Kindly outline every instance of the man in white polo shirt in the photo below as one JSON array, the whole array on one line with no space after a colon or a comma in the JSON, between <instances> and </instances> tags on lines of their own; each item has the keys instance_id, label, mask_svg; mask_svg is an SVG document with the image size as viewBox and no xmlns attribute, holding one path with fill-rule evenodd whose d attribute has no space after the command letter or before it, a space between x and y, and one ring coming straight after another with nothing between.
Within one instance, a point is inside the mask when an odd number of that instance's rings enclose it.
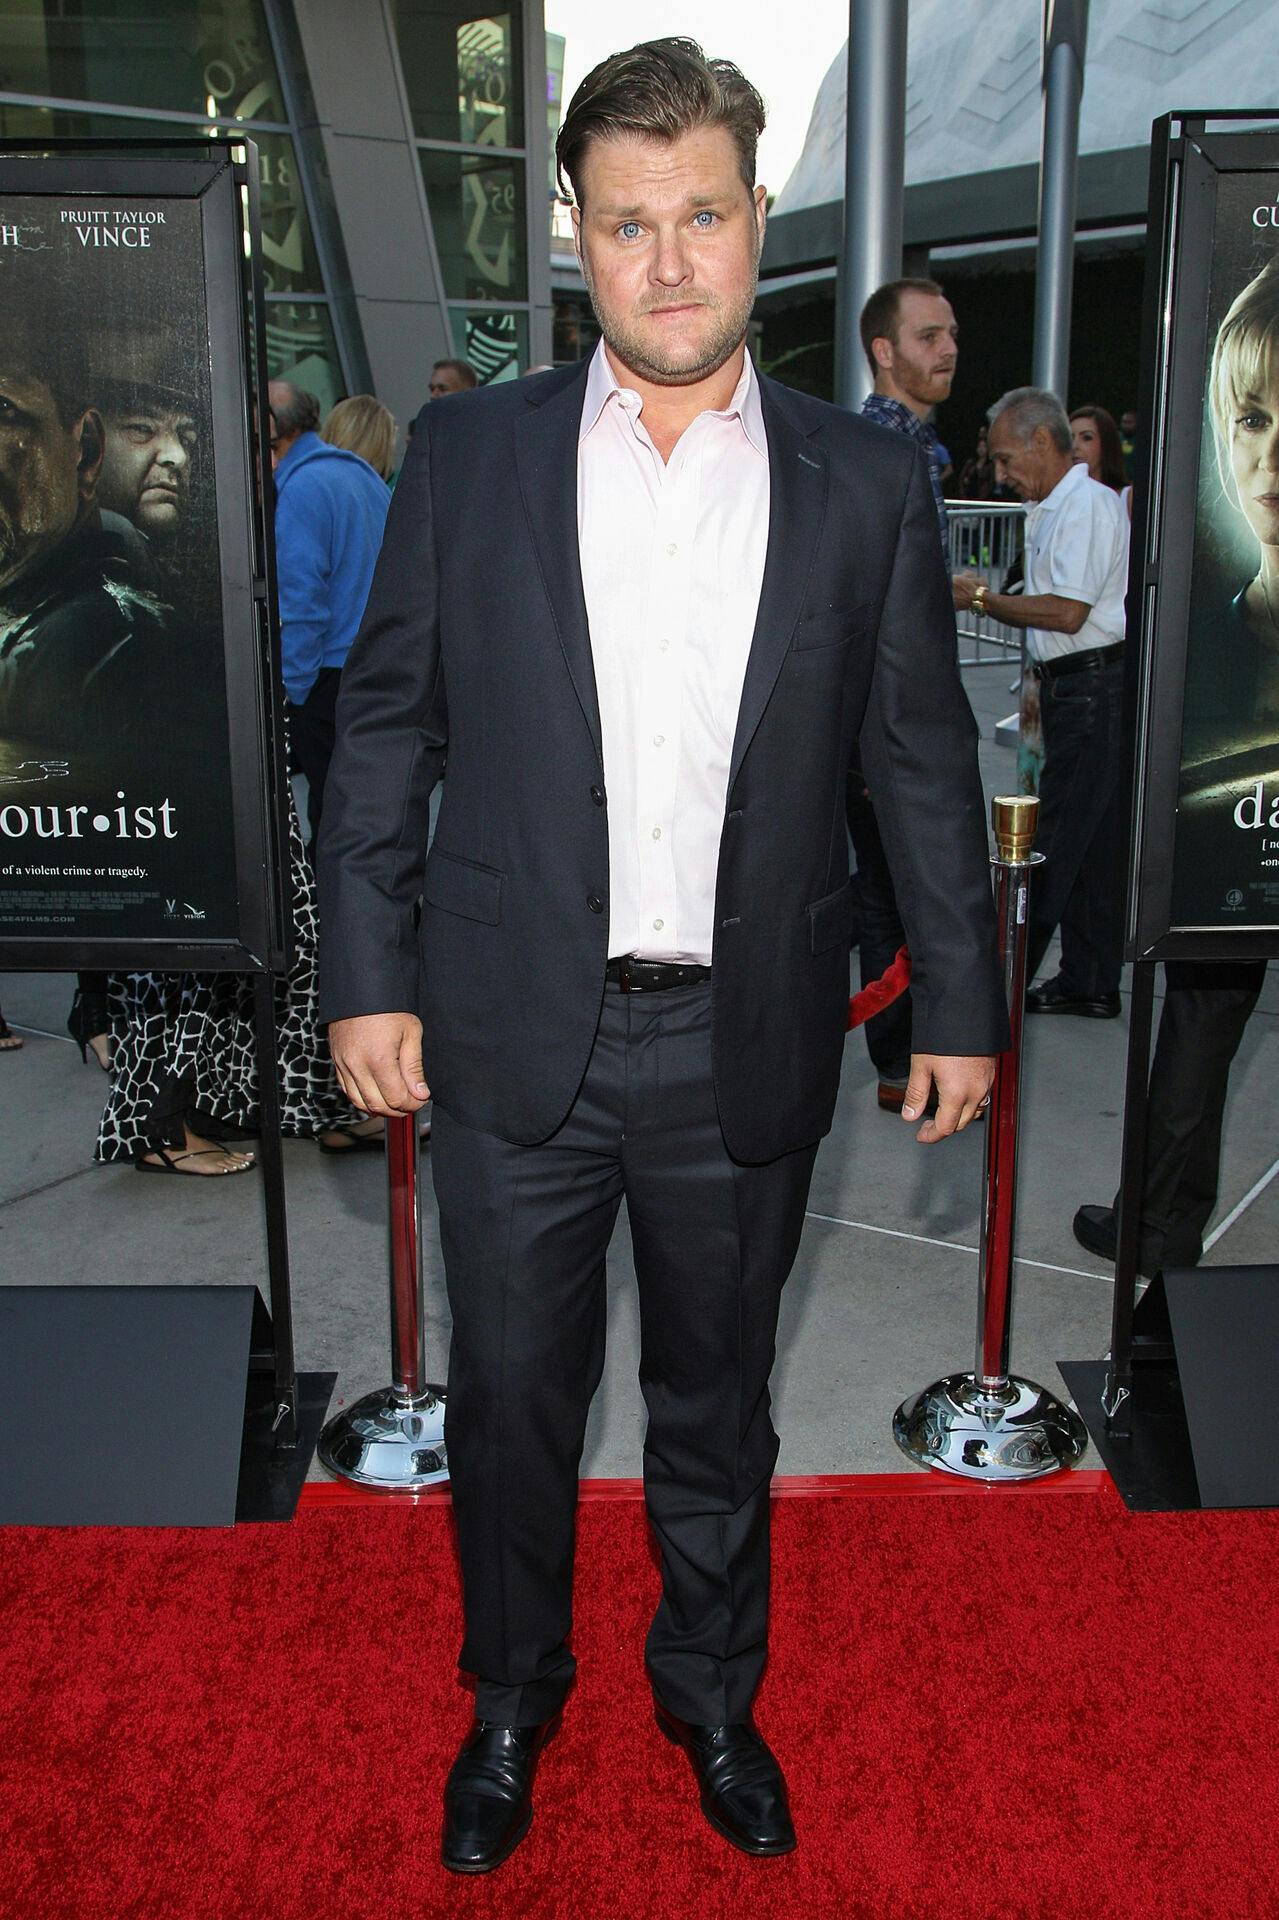
<instances>
[{"instance_id":1,"label":"man in white polo shirt","mask_svg":"<svg viewBox=\"0 0 1279 1920\"><path fill-rule=\"evenodd\" d=\"M1123 649L1130 526L1117 493L1088 477L1086 467L1073 459L1070 423L1055 395L1025 386L1008 392L991 408L989 448L997 479L1031 503L1026 522L1025 591L1020 595L995 594L973 575L961 574L953 582L954 603L1027 630L1027 652L1039 679L1045 748L1037 847L1047 859L1032 888L1027 977L1033 980L1057 927L1061 934L1060 970L1027 994L1027 1011L1112 1019L1118 1015L1123 936L1124 821L1121 786Z\"/></svg>"}]
</instances>

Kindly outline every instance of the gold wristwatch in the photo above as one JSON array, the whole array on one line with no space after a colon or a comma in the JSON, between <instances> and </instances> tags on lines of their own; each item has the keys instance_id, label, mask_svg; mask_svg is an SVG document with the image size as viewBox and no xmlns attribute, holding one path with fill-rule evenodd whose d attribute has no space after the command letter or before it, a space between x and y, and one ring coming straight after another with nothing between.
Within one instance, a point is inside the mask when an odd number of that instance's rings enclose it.
<instances>
[{"instance_id":1,"label":"gold wristwatch","mask_svg":"<svg viewBox=\"0 0 1279 1920\"><path fill-rule=\"evenodd\" d=\"M986 612L987 583L983 582L977 585L973 592L971 604L972 610L982 617Z\"/></svg>"}]
</instances>

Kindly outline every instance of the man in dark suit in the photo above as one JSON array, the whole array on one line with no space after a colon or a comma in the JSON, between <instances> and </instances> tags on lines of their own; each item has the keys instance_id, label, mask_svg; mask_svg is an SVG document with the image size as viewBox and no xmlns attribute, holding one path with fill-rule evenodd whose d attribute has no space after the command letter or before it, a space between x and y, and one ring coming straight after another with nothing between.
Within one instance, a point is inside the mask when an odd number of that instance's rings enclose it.
<instances>
[{"instance_id":1,"label":"man in dark suit","mask_svg":"<svg viewBox=\"0 0 1279 1920\"><path fill-rule=\"evenodd\" d=\"M458 1872L495 1867L528 1829L534 1766L567 1694L576 1482L588 1406L603 1364L605 1251L625 1196L640 1288L647 1506L662 1552L663 1592L645 1650L662 1730L687 1751L710 1823L744 1851L775 1855L795 1845L781 1772L750 1717L767 1650L768 1488L777 1450L768 1397L779 1297L800 1237L815 1149L833 1119L846 1021L850 901L843 784L857 752L874 796L913 953L916 1053L904 1111L933 1143L978 1114L1007 1034L990 895L984 810L926 464L913 444L758 376L744 347L764 226L764 190L752 184L763 105L736 68L671 39L612 57L587 77L568 111L557 154L574 187L579 254L605 340L588 364L434 403L420 419L397 491L362 633L346 666L321 849L323 1008L344 1086L372 1114L410 1114L434 1093L433 1165L453 1325L446 1427L467 1615L462 1664L477 1676L476 1718L446 1785L443 1860ZM426 806L447 754L448 777L429 859Z\"/></svg>"}]
</instances>

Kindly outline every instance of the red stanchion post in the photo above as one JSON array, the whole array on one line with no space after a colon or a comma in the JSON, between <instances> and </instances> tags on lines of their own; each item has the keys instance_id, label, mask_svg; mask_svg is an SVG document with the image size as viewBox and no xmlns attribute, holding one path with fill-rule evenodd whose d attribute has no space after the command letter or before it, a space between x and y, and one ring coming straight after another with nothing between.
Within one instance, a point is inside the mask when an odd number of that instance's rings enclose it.
<instances>
[{"instance_id":1,"label":"red stanchion post","mask_svg":"<svg viewBox=\"0 0 1279 1920\"><path fill-rule=\"evenodd\" d=\"M423 1281L421 1253L419 1190L420 1146L417 1116L389 1119L386 1125L392 1385L362 1397L329 1421L322 1432L317 1453L323 1465L336 1475L363 1485L395 1490L412 1490L448 1479L444 1431L445 1389L426 1381Z\"/></svg>"},{"instance_id":2,"label":"red stanchion post","mask_svg":"<svg viewBox=\"0 0 1279 1920\"><path fill-rule=\"evenodd\" d=\"M1086 1451L1087 1431L1078 1415L1043 1387L1009 1373L1022 1043L1031 873L1044 857L1032 851L1039 803L1034 796L996 797L991 804L997 851L992 859L1002 967L1010 1014L1011 1046L999 1056L988 1108L983 1211L979 1255L979 1293L976 1362L973 1373L948 1376L901 1404L893 1421L897 1445L920 1464L992 1483L1031 1480L1073 1465Z\"/></svg>"}]
</instances>

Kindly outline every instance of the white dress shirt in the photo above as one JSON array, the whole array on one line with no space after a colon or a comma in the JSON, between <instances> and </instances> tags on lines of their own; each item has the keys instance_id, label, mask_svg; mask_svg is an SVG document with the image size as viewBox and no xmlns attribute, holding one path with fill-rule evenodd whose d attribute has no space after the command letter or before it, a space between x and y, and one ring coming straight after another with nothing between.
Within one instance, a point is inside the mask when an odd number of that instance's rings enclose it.
<instances>
[{"instance_id":1,"label":"white dress shirt","mask_svg":"<svg viewBox=\"0 0 1279 1920\"><path fill-rule=\"evenodd\" d=\"M712 953L715 886L734 734L763 575L770 509L769 462L758 384L749 354L729 406L697 416L664 463L642 422L640 394L621 385L601 340L588 371L578 450L578 524L581 567L600 711L609 832L609 954L708 964Z\"/></svg>"},{"instance_id":2,"label":"white dress shirt","mask_svg":"<svg viewBox=\"0 0 1279 1920\"><path fill-rule=\"evenodd\" d=\"M1033 628L1027 629L1027 653L1032 661L1045 661L1083 650L1111 646L1124 639L1130 529L1125 504L1111 488L1089 478L1083 462L1072 466L1044 500L1029 507L1025 525L1024 590L1027 596L1054 594L1086 604L1091 609L1081 629L1074 635Z\"/></svg>"}]
</instances>

